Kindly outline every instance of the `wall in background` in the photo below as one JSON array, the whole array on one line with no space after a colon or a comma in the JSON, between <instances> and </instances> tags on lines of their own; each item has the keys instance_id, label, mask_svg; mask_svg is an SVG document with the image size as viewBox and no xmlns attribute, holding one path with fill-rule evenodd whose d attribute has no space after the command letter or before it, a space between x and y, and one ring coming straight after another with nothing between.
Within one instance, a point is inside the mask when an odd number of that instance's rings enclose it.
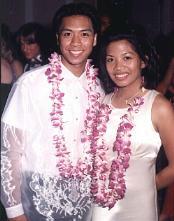
<instances>
[{"instance_id":1,"label":"wall in background","mask_svg":"<svg viewBox=\"0 0 174 221\"><path fill-rule=\"evenodd\" d=\"M133 21L142 24L146 29L149 34L153 37L154 37L160 33L167 34L173 30L174 30L174 1L172 0L148 0L144 1L132 0L132 7L131 16Z\"/></svg>"},{"instance_id":2,"label":"wall in background","mask_svg":"<svg viewBox=\"0 0 174 221\"><path fill-rule=\"evenodd\" d=\"M19 26L25 22L25 1L23 0L17 0L17 4L15 0L1 0L1 22L3 22L9 25L10 29L13 31L15 31Z\"/></svg>"},{"instance_id":3,"label":"wall in background","mask_svg":"<svg viewBox=\"0 0 174 221\"><path fill-rule=\"evenodd\" d=\"M144 26L151 38L157 37L156 36L161 33L166 34L167 34L173 30L174 30L174 0L147 0L143 1L137 0L99 0L97 1L99 9L102 10L109 10L113 11L114 17L114 22L116 25L120 22L117 22L121 20L126 20L126 19L133 22Z\"/></svg>"},{"instance_id":4,"label":"wall in background","mask_svg":"<svg viewBox=\"0 0 174 221\"><path fill-rule=\"evenodd\" d=\"M167 33L171 31L172 30L174 30L174 0L162 0L160 1L161 3L161 30L165 33Z\"/></svg>"},{"instance_id":5,"label":"wall in background","mask_svg":"<svg viewBox=\"0 0 174 221\"><path fill-rule=\"evenodd\" d=\"M45 25L50 25L52 21L54 14L58 8L62 6L63 4L73 2L73 0L1 0L1 21L9 25L11 31L13 32L17 31L19 27L25 23L33 21L39 22Z\"/></svg>"},{"instance_id":6,"label":"wall in background","mask_svg":"<svg viewBox=\"0 0 174 221\"><path fill-rule=\"evenodd\" d=\"M127 13L129 18L135 22L141 24L145 27L152 38L159 34L161 32L166 34L172 30L174 26L174 0L148 0L144 1L136 0L74 0L74 2L88 2L94 5L100 9L103 7L106 8L109 4L112 8L112 9L120 4L121 6L125 7L125 13ZM41 23L45 25L50 25L54 14L57 9L64 4L67 3L73 2L73 0L1 0L1 21L7 23L12 31L14 32L23 24L30 21L36 21ZM115 14L118 14L118 17L123 16L121 9L115 11Z\"/></svg>"}]
</instances>

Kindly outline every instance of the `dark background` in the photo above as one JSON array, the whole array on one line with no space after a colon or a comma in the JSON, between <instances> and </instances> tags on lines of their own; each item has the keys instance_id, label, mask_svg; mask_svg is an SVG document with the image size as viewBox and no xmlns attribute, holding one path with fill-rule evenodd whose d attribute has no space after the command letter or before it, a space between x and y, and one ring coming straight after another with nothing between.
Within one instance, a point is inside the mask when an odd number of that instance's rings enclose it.
<instances>
[{"instance_id":1,"label":"dark background","mask_svg":"<svg viewBox=\"0 0 174 221\"><path fill-rule=\"evenodd\" d=\"M19 27L25 23L33 21L38 22L46 26L50 27L54 14L57 10L60 7L64 4L72 2L86 2L90 3L96 7L100 12L105 11L109 11L109 15L113 15L113 20L115 25L119 25L124 21L129 21L143 26L151 38L154 39L158 36L162 34L167 35L174 29L174 0L73 0L11 0L0 0L1 18L1 22L7 24L12 32L16 32L19 28ZM3 214L6 214L2 211L2 207L0 205L0 221L3 221Z\"/></svg>"},{"instance_id":2,"label":"dark background","mask_svg":"<svg viewBox=\"0 0 174 221\"><path fill-rule=\"evenodd\" d=\"M162 33L167 35L174 27L174 0L73 0L11 0L1 0L1 21L9 25L12 32L14 32L23 24L30 21L34 21L39 22L47 26L50 26L53 16L55 12L61 5L72 2L87 2L92 4L97 7L99 11L106 10L104 9L110 10L110 12L114 14L114 21L117 25L122 19L126 19L134 22L135 23L143 25L149 34L149 36L153 38Z\"/></svg>"}]
</instances>

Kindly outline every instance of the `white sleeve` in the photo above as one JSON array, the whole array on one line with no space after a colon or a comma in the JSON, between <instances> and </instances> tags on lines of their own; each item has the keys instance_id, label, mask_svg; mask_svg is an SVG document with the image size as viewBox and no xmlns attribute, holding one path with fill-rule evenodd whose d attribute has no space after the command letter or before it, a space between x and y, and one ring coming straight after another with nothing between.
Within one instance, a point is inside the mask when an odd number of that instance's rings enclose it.
<instances>
[{"instance_id":1,"label":"white sleeve","mask_svg":"<svg viewBox=\"0 0 174 221\"><path fill-rule=\"evenodd\" d=\"M23 214L24 213L21 201L21 165L22 157L24 152L25 134L25 124L24 120L25 118L27 105L26 104L26 100L24 104L24 96L27 96L23 86L16 84L13 88L9 98L2 117L1 140L1 200L6 210L8 218L12 218Z\"/></svg>"},{"instance_id":2,"label":"white sleeve","mask_svg":"<svg viewBox=\"0 0 174 221\"><path fill-rule=\"evenodd\" d=\"M21 193L20 189L21 179L21 162L23 151L23 134L20 130L15 128L12 126L2 123L2 132L1 161L1 200L6 210L8 218L12 218L19 215L23 214L23 209L21 203Z\"/></svg>"}]
</instances>

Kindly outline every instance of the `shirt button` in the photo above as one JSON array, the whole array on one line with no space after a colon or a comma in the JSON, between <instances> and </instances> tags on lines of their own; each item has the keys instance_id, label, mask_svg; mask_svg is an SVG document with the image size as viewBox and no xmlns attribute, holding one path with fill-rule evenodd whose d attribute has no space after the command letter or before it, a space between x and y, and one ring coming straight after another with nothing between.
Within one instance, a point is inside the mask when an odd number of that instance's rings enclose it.
<instances>
[{"instance_id":1,"label":"shirt button","mask_svg":"<svg viewBox=\"0 0 174 221\"><path fill-rule=\"evenodd\" d=\"M75 98L76 99L78 99L77 95Z\"/></svg>"}]
</instances>

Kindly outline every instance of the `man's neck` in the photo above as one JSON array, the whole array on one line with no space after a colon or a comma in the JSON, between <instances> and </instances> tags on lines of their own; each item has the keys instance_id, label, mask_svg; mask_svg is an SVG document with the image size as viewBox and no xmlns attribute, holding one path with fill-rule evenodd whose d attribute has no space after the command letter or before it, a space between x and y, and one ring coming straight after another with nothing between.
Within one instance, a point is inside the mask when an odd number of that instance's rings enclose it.
<instances>
[{"instance_id":1,"label":"man's neck","mask_svg":"<svg viewBox=\"0 0 174 221\"><path fill-rule=\"evenodd\" d=\"M79 77L83 74L85 69L86 63L76 64L71 64L66 61L63 59L62 60L62 64L74 75L78 77Z\"/></svg>"}]
</instances>

